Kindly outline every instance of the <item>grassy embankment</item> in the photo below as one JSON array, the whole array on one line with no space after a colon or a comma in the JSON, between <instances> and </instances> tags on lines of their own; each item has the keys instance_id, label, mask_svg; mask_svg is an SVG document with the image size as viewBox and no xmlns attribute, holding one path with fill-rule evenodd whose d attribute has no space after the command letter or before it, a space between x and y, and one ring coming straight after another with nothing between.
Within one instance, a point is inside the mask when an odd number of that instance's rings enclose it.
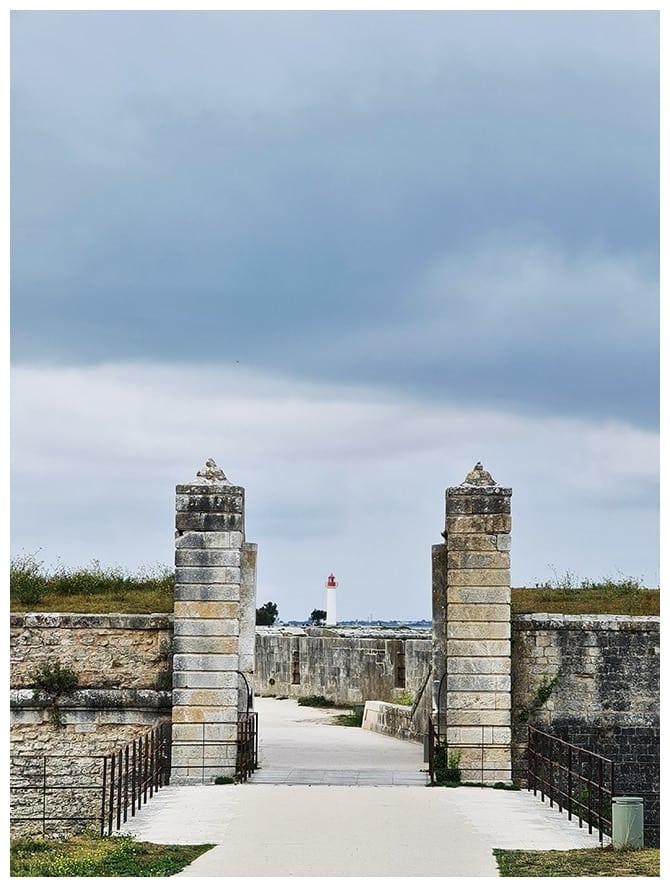
<instances>
[{"instance_id":1,"label":"grassy embankment","mask_svg":"<svg viewBox=\"0 0 670 887\"><path fill-rule=\"evenodd\" d=\"M12 560L10 571L10 605L13 612L43 611L48 612L119 613L170 613L173 608L174 572L168 567L145 568L134 574L117 567L103 568L97 561L88 567L74 569L64 567L49 571L31 554ZM614 614L638 616L660 614L660 590L644 588L638 580L630 577L604 577L599 580L578 580L569 572L537 587L512 589L512 613Z\"/></svg>"}]
</instances>

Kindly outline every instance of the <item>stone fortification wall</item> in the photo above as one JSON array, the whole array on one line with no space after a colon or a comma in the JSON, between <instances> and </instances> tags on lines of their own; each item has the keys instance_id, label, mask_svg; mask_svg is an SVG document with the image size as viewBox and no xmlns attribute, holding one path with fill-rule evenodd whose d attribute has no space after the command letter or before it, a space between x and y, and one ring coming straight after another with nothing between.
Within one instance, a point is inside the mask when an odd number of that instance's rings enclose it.
<instances>
[{"instance_id":1,"label":"stone fortification wall","mask_svg":"<svg viewBox=\"0 0 670 887\"><path fill-rule=\"evenodd\" d=\"M56 755L75 752L82 756L107 754L146 732L171 713L172 619L162 614L143 615L50 613L11 614L10 621L10 672L11 754L16 755ZM71 667L79 677L77 689L58 698L59 728L52 723L52 707L46 694L36 699L32 688L34 671L42 665Z\"/></svg>"},{"instance_id":2,"label":"stone fortification wall","mask_svg":"<svg viewBox=\"0 0 670 887\"><path fill-rule=\"evenodd\" d=\"M362 727L371 731L408 741L423 742L426 726L418 723L411 706L400 705L377 701L368 701L365 705Z\"/></svg>"},{"instance_id":3,"label":"stone fortification wall","mask_svg":"<svg viewBox=\"0 0 670 887\"><path fill-rule=\"evenodd\" d=\"M618 761L616 775L621 793L642 795L645 799L645 820L650 834L658 817L659 765L659 619L617 616L566 616L539 614L513 617L511 630L513 775L516 782L525 780L527 727L529 723ZM104 754L135 738L171 712L172 618L165 615L32 614L11 615L11 751L18 754L58 754L75 740L80 754ZM429 676L432 645L428 632L348 631L344 629L292 629L280 627L256 630L255 694L289 696L325 695L338 703L391 702L404 690L416 695ZM60 702L63 727L57 729L50 723L48 706L33 699L30 675L38 664L57 660L80 673L80 687ZM383 729L413 738L422 736L429 711L430 679L421 704L408 725L405 710L382 711L378 719Z\"/></svg>"},{"instance_id":4,"label":"stone fortification wall","mask_svg":"<svg viewBox=\"0 0 670 887\"><path fill-rule=\"evenodd\" d=\"M54 613L27 613L10 615L10 687L17 688L31 686L31 673L41 665L57 661L79 673L79 687L102 688L135 688L161 690L171 687L172 619L168 615L160 614L143 615Z\"/></svg>"},{"instance_id":5,"label":"stone fortification wall","mask_svg":"<svg viewBox=\"0 0 670 887\"><path fill-rule=\"evenodd\" d=\"M589 749L615 761L615 794L644 797L646 840L653 843L657 838L659 818L660 740L660 619L656 617L602 616L568 616L535 614L515 617L512 627L512 686L514 765L515 779L523 782L526 766L526 727L529 723L575 745Z\"/></svg>"},{"instance_id":6,"label":"stone fortification wall","mask_svg":"<svg viewBox=\"0 0 670 887\"><path fill-rule=\"evenodd\" d=\"M407 691L416 694L425 681L431 666L431 643L429 635L393 633L363 633L341 629L304 629L258 628L256 638L256 662L254 678L254 690L257 695L277 695L292 698L314 695L323 695L339 704L357 704L372 700L390 701L399 694Z\"/></svg>"},{"instance_id":7,"label":"stone fortification wall","mask_svg":"<svg viewBox=\"0 0 670 887\"><path fill-rule=\"evenodd\" d=\"M10 674L10 779L11 835L38 834L44 826L48 834L63 834L96 824L100 813L100 787L102 783L102 758L147 733L160 719L171 717L171 696L172 620L165 615L146 615L36 613L11 615ZM58 663L74 670L79 677L77 689L56 697L57 710L44 693L37 699L32 688L35 668ZM59 724L53 722L56 710Z\"/></svg>"},{"instance_id":8,"label":"stone fortification wall","mask_svg":"<svg viewBox=\"0 0 670 887\"><path fill-rule=\"evenodd\" d=\"M515 723L528 721L541 727L568 721L585 721L602 726L655 726L659 721L660 641L660 618L655 617L556 615L535 614L515 617L512 624L513 710ZM537 705L538 693L543 696L542 688L553 683L552 691L542 705Z\"/></svg>"}]
</instances>

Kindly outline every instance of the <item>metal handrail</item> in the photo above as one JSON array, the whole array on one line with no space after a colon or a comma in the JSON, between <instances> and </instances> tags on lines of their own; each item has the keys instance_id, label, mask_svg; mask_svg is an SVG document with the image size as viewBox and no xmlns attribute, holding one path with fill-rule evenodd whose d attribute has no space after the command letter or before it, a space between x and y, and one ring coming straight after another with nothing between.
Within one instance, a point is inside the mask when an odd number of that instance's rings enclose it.
<instances>
[{"instance_id":1,"label":"metal handrail","mask_svg":"<svg viewBox=\"0 0 670 887\"><path fill-rule=\"evenodd\" d=\"M161 721L156 727L114 752L106 755L75 755L71 754L39 755L16 754L11 756L10 794L17 801L18 811L14 810L10 817L12 825L26 825L33 829L39 823L42 836L58 824L69 823L75 828L96 822L102 836L110 834L138 810L163 785L168 784L170 768L170 721ZM20 802L30 798L32 792L32 803L22 815ZM20 768L20 776L14 776L14 768Z\"/></svg>"},{"instance_id":2,"label":"metal handrail","mask_svg":"<svg viewBox=\"0 0 670 887\"><path fill-rule=\"evenodd\" d=\"M132 818L160 787L170 784L171 724L169 720L164 720L145 734L127 744L122 749L103 757L101 810L100 819L101 837L120 829L122 824L127 822L129 811Z\"/></svg>"},{"instance_id":3,"label":"metal handrail","mask_svg":"<svg viewBox=\"0 0 670 887\"><path fill-rule=\"evenodd\" d=\"M596 825L601 843L604 834L612 835L612 818L611 809L615 788L613 761L598 754L582 748L529 725L528 730L528 763L527 786L536 796L539 791L542 801L547 797L552 808L556 804L560 812L566 809L569 821L576 815L581 828L585 822L591 834Z\"/></svg>"}]
</instances>

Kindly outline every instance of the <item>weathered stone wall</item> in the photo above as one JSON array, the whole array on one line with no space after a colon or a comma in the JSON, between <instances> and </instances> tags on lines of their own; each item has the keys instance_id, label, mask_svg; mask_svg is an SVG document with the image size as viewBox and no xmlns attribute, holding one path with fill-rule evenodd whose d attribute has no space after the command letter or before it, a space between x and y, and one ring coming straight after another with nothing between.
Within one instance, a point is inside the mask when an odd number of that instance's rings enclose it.
<instances>
[{"instance_id":1,"label":"weathered stone wall","mask_svg":"<svg viewBox=\"0 0 670 887\"><path fill-rule=\"evenodd\" d=\"M417 726L412 716L412 707L377 701L368 701L365 705L362 727L371 731L408 741L423 742L424 730L417 730Z\"/></svg>"},{"instance_id":2,"label":"weathered stone wall","mask_svg":"<svg viewBox=\"0 0 670 887\"><path fill-rule=\"evenodd\" d=\"M345 629L268 629L258 628L256 638L256 669L254 677L255 692L260 695L278 695L293 698L314 695L323 695L339 704L362 703L371 699L389 701L404 691L416 693L430 668L431 646L429 637L391 637L387 634L347 634Z\"/></svg>"},{"instance_id":3,"label":"weathered stone wall","mask_svg":"<svg viewBox=\"0 0 670 887\"><path fill-rule=\"evenodd\" d=\"M172 618L163 614L142 615L54 613L26 613L10 615L10 687L15 688L31 686L31 673L41 665L57 661L79 673L79 686L83 688L136 688L160 690L172 687L170 676L172 652Z\"/></svg>"},{"instance_id":4,"label":"weathered stone wall","mask_svg":"<svg viewBox=\"0 0 670 887\"><path fill-rule=\"evenodd\" d=\"M543 729L571 743L614 760L616 794L644 797L646 841L653 843L658 835L659 812L660 686L660 622L659 617L534 615L517 616L513 621L512 642L513 767L516 782L524 782L527 763L526 752L527 724Z\"/></svg>"},{"instance_id":5,"label":"weathered stone wall","mask_svg":"<svg viewBox=\"0 0 670 887\"><path fill-rule=\"evenodd\" d=\"M101 757L115 751L151 730L158 721L171 715L172 618L162 614L144 615L49 613L11 614L10 619L10 749L11 835L42 833L41 816L46 815L45 827L48 834L64 834L95 823L100 814ZM33 689L33 673L39 666L59 664L73 669L79 677L77 689L56 698L59 726L54 726L51 700L43 693L36 699ZM53 786L67 784L74 788L53 790ZM41 791L45 773L49 791Z\"/></svg>"}]
</instances>

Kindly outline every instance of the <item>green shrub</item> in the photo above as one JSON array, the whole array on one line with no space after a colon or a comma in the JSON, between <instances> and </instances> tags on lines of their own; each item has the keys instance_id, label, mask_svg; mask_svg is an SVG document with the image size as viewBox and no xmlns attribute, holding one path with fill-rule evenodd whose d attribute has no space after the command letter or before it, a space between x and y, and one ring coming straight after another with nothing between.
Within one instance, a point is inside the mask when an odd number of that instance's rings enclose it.
<instances>
[{"instance_id":1,"label":"green shrub","mask_svg":"<svg viewBox=\"0 0 670 887\"><path fill-rule=\"evenodd\" d=\"M234 784L236 780L232 777L219 775L219 776L215 777L214 782L217 785Z\"/></svg>"},{"instance_id":2,"label":"green shrub","mask_svg":"<svg viewBox=\"0 0 670 887\"><path fill-rule=\"evenodd\" d=\"M325 697L322 695L312 695L298 698L298 704L302 706L317 707L335 707L334 701Z\"/></svg>"},{"instance_id":3,"label":"green shrub","mask_svg":"<svg viewBox=\"0 0 670 887\"><path fill-rule=\"evenodd\" d=\"M409 706L413 705L414 701L414 695L410 690L406 690L393 697L392 702L394 704L400 705Z\"/></svg>"}]
</instances>

